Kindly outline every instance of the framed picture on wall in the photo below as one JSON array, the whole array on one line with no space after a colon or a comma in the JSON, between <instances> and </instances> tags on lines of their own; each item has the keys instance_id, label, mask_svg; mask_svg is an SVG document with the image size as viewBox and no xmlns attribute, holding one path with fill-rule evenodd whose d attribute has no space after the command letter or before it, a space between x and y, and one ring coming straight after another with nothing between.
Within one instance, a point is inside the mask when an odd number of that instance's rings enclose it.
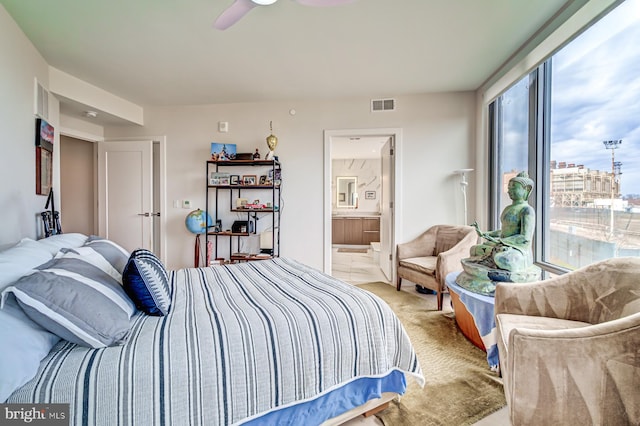
<instances>
[{"instance_id":1,"label":"framed picture on wall","mask_svg":"<svg viewBox=\"0 0 640 426\"><path fill-rule=\"evenodd\" d=\"M376 191L365 191L365 199L372 200L376 199Z\"/></svg>"},{"instance_id":2,"label":"framed picture on wall","mask_svg":"<svg viewBox=\"0 0 640 426\"><path fill-rule=\"evenodd\" d=\"M36 159L36 194L41 195L48 195L52 186L53 151L54 137L54 128L43 119L39 118L36 121L35 135Z\"/></svg>"}]
</instances>

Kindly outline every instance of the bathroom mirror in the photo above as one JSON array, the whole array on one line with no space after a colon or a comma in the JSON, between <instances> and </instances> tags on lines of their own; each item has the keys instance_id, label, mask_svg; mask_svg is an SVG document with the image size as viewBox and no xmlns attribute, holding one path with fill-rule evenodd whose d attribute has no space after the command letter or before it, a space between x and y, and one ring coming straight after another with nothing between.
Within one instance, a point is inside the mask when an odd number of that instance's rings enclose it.
<instances>
[{"instance_id":1,"label":"bathroom mirror","mask_svg":"<svg viewBox=\"0 0 640 426\"><path fill-rule=\"evenodd\" d=\"M336 184L337 192L337 202L336 204L338 208L357 208L357 200L358 196L356 191L357 187L357 177L337 177L337 186Z\"/></svg>"}]
</instances>

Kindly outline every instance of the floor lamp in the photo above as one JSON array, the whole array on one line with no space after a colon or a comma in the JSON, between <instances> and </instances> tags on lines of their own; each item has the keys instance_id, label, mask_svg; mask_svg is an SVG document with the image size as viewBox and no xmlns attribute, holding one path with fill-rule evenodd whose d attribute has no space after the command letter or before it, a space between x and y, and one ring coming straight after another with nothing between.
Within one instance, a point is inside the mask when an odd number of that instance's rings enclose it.
<instances>
[{"instance_id":1,"label":"floor lamp","mask_svg":"<svg viewBox=\"0 0 640 426\"><path fill-rule=\"evenodd\" d=\"M461 175L461 180L460 185L463 196L464 208L464 225L468 225L468 219L467 196L467 192L468 182L466 178L466 174L471 172L475 169L467 168L465 169L459 169L454 171L454 174Z\"/></svg>"}]
</instances>

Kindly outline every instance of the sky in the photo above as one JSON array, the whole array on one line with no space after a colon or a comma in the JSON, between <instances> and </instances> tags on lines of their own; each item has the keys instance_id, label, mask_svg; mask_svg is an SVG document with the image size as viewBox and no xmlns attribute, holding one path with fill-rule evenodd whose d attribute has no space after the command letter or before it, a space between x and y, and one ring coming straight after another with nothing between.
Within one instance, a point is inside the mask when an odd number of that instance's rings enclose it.
<instances>
[{"instance_id":1,"label":"sky","mask_svg":"<svg viewBox=\"0 0 640 426\"><path fill-rule=\"evenodd\" d=\"M611 150L607 150L603 144L604 140L623 140L615 152L615 161L622 162L621 189L622 194L640 194L640 0L627 0L555 54L552 58L551 139L551 160L582 165L589 169L611 171ZM505 123L503 131L506 150L504 161L505 168L526 169L527 150L526 145L528 79L526 78L506 92L504 99Z\"/></svg>"}]
</instances>

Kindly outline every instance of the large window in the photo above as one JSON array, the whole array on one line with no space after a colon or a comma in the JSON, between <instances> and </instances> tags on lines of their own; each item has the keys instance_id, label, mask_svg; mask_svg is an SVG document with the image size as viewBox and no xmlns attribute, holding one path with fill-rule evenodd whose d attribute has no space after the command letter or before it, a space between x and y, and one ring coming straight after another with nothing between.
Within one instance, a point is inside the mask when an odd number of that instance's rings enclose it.
<instances>
[{"instance_id":1,"label":"large window","mask_svg":"<svg viewBox=\"0 0 640 426\"><path fill-rule=\"evenodd\" d=\"M535 250L536 261L549 269L575 269L590 263L612 257L640 255L640 42L640 0L627 0L569 43L544 63L497 98L491 106L494 119L492 136L494 185L503 187L514 172L527 170L536 183L536 193L530 199L538 214ZM495 215L510 201L503 196L494 198L494 225L498 225Z\"/></svg>"},{"instance_id":2,"label":"large window","mask_svg":"<svg viewBox=\"0 0 640 426\"><path fill-rule=\"evenodd\" d=\"M499 178L495 183L497 191L500 195L497 201L497 212L501 212L511 201L507 193L508 180L519 172L528 169L529 107L529 75L514 85L497 100L495 105L496 119L496 134L497 148L496 153L497 159L496 168L500 169Z\"/></svg>"}]
</instances>

